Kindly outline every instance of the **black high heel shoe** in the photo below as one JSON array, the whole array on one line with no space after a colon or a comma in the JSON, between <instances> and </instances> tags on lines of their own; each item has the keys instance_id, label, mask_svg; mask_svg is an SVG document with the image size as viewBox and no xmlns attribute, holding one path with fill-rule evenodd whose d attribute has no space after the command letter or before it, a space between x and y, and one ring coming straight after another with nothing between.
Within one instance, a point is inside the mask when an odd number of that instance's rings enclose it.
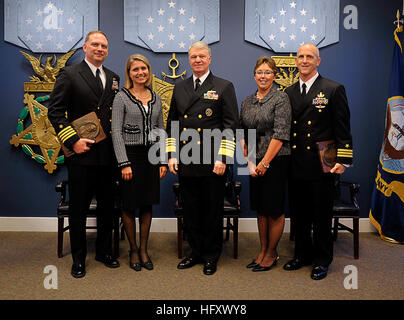
<instances>
[{"instance_id":1,"label":"black high heel shoe","mask_svg":"<svg viewBox=\"0 0 404 320\"><path fill-rule=\"evenodd\" d=\"M132 250L134 251L129 251L129 264L130 268L138 272L139 271L141 271L142 264L139 262L133 263L131 259L132 258L132 254L135 254L139 255L138 251Z\"/></svg>"},{"instance_id":2,"label":"black high heel shoe","mask_svg":"<svg viewBox=\"0 0 404 320\"><path fill-rule=\"evenodd\" d=\"M273 263L270 266L266 267L262 266L259 264L251 270L254 272L257 272L268 271L275 266L276 266L278 259L279 261L279 256L277 256Z\"/></svg>"},{"instance_id":3,"label":"black high heel shoe","mask_svg":"<svg viewBox=\"0 0 404 320\"><path fill-rule=\"evenodd\" d=\"M247 265L246 268L251 269L249 268L254 268L260 265L259 264L259 263L256 262L254 258L252 261L252 262Z\"/></svg>"},{"instance_id":4,"label":"black high heel shoe","mask_svg":"<svg viewBox=\"0 0 404 320\"><path fill-rule=\"evenodd\" d=\"M149 261L144 262L142 259L141 255L139 253L139 257L141 266L148 270L153 270L154 266L149 256L147 254L148 260Z\"/></svg>"}]
</instances>

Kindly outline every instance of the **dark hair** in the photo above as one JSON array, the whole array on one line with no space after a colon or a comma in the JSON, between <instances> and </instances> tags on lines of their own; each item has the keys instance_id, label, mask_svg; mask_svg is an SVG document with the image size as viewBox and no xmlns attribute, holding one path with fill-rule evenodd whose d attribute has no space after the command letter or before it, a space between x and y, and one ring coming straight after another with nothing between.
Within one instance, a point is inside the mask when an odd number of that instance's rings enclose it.
<instances>
[{"instance_id":1,"label":"dark hair","mask_svg":"<svg viewBox=\"0 0 404 320\"><path fill-rule=\"evenodd\" d=\"M266 56L261 56L257 61L254 70L254 75L255 73L257 68L261 66L261 65L265 63L268 64L271 69L274 73L275 76L278 71L278 67L277 69L276 64L274 60L274 59L271 58Z\"/></svg>"}]
</instances>

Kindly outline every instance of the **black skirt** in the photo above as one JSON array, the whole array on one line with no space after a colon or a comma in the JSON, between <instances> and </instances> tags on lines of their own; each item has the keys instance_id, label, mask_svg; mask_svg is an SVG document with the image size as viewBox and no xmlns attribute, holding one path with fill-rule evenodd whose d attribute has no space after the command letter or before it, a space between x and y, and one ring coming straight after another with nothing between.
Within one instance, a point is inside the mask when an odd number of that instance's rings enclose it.
<instances>
[{"instance_id":1,"label":"black skirt","mask_svg":"<svg viewBox=\"0 0 404 320\"><path fill-rule=\"evenodd\" d=\"M126 146L126 150L128 158L131 163L132 172L133 174L132 179L128 181L124 181L121 173L120 175L121 197L123 210L127 211L131 211L143 206L149 205L158 204L160 200L160 188L159 165L154 165L149 162L148 155L149 148L144 146Z\"/></svg>"},{"instance_id":2,"label":"black skirt","mask_svg":"<svg viewBox=\"0 0 404 320\"><path fill-rule=\"evenodd\" d=\"M290 156L277 156L270 162L270 167L263 176L254 178L250 176L250 209L258 212L256 213L263 216L278 217L284 213L286 186ZM257 159L257 164L258 164L261 159Z\"/></svg>"}]
</instances>

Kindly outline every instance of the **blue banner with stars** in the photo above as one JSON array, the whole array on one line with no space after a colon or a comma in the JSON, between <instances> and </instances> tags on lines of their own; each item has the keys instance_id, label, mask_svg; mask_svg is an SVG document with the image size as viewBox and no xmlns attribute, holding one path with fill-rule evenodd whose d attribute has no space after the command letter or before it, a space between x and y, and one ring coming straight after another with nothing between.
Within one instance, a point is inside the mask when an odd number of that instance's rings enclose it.
<instances>
[{"instance_id":1,"label":"blue banner with stars","mask_svg":"<svg viewBox=\"0 0 404 320\"><path fill-rule=\"evenodd\" d=\"M296 52L301 45L305 43L312 43L318 46L319 48L339 41L339 0L245 0L245 40L251 42L279 53Z\"/></svg>"},{"instance_id":2,"label":"blue banner with stars","mask_svg":"<svg viewBox=\"0 0 404 320\"><path fill-rule=\"evenodd\" d=\"M98 29L98 0L5 0L5 40L12 43L30 50L35 53L65 53L83 45L85 36L89 31Z\"/></svg>"},{"instance_id":3,"label":"blue banner with stars","mask_svg":"<svg viewBox=\"0 0 404 320\"><path fill-rule=\"evenodd\" d=\"M194 0L153 0L149 1L133 0L124 0L124 15L124 37L126 41L148 49L154 52L187 52L190 45L196 41L202 40L208 43L219 41L219 17L220 5L219 0L198 1Z\"/></svg>"}]
</instances>

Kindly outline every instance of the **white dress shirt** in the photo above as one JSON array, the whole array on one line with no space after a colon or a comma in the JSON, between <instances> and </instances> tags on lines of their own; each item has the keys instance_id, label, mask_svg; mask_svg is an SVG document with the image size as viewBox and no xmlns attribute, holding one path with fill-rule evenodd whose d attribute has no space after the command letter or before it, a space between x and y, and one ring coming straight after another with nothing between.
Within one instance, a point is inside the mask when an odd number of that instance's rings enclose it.
<instances>
[{"instance_id":1,"label":"white dress shirt","mask_svg":"<svg viewBox=\"0 0 404 320\"><path fill-rule=\"evenodd\" d=\"M207 70L209 71L202 76L200 77L199 78L194 75L193 74L193 79L194 89L195 87L195 83L196 79L199 79L200 81L200 86L201 86L208 76L210 72L210 70Z\"/></svg>"},{"instance_id":2,"label":"white dress shirt","mask_svg":"<svg viewBox=\"0 0 404 320\"><path fill-rule=\"evenodd\" d=\"M313 77L308 80L309 81L304 82L299 78L300 89L300 93L302 93L303 89L302 88L303 83L307 84L306 85L306 94L308 93L312 85L315 81L319 75L318 71Z\"/></svg>"},{"instance_id":3,"label":"white dress shirt","mask_svg":"<svg viewBox=\"0 0 404 320\"><path fill-rule=\"evenodd\" d=\"M97 69L100 69L100 76L103 86L104 90L105 89L106 79L105 71L103 69L102 65ZM91 63L88 60L84 59L86 63L87 63L91 70L94 76L95 77L96 77L96 73L97 67L95 66Z\"/></svg>"}]
</instances>

